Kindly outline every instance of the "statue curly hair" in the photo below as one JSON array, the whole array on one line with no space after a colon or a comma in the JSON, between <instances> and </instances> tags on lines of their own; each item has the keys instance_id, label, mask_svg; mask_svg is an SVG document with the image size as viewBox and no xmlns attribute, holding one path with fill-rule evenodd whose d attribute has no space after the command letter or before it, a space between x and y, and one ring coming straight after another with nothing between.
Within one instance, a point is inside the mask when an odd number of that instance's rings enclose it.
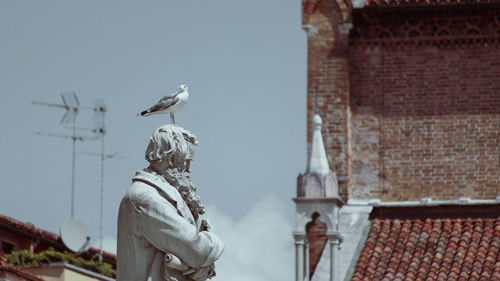
<instances>
[{"instance_id":1,"label":"statue curly hair","mask_svg":"<svg viewBox=\"0 0 500 281\"><path fill-rule=\"evenodd\" d=\"M200 215L205 213L204 208L200 198L196 193L196 187L192 182L190 175L190 163L194 155L194 148L198 143L195 135L181 127L170 125L165 125L156 129L150 139L145 156L146 160L150 163L149 167L144 170L161 176L174 187L177 188L182 197L186 202L195 219Z\"/></svg>"}]
</instances>

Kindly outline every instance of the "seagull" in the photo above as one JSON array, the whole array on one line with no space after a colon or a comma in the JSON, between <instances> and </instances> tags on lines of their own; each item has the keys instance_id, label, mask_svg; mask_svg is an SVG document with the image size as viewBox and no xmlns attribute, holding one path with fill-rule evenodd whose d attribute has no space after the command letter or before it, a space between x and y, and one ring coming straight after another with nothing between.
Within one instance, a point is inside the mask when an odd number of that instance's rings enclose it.
<instances>
[{"instance_id":1,"label":"seagull","mask_svg":"<svg viewBox=\"0 0 500 281\"><path fill-rule=\"evenodd\" d=\"M189 98L188 89L187 85L183 84L178 87L179 91L166 96L160 99L159 102L148 109L141 112L136 115L139 116L146 116L154 114L165 114L170 113L171 121L173 125L176 125L174 115L175 112L183 107L187 102Z\"/></svg>"}]
</instances>

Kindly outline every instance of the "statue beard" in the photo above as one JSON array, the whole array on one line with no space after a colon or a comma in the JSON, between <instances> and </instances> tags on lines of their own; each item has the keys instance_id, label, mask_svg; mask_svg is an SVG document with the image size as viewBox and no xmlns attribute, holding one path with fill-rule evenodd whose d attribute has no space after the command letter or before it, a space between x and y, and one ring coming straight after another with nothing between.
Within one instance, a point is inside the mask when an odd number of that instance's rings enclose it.
<instances>
[{"instance_id":1,"label":"statue beard","mask_svg":"<svg viewBox=\"0 0 500 281\"><path fill-rule=\"evenodd\" d=\"M177 189L184 200L187 204L195 220L201 215L205 213L204 209L204 205L202 204L201 199L196 193L197 188L192 182L189 171L180 172L175 168L173 169L167 169L163 174L163 176L167 181L171 185Z\"/></svg>"}]
</instances>

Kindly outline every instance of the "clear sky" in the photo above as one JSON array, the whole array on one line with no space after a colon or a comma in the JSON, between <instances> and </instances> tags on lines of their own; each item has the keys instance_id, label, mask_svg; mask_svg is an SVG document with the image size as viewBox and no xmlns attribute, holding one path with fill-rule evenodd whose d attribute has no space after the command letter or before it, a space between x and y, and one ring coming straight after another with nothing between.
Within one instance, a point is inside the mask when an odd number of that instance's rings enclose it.
<instances>
[{"instance_id":1,"label":"clear sky","mask_svg":"<svg viewBox=\"0 0 500 281\"><path fill-rule=\"evenodd\" d=\"M57 233L62 222L70 216L71 140L34 135L39 131L71 134L71 130L59 123L64 110L31 105L32 101L61 103L60 93L75 91L82 105L92 106L97 98L104 100L108 108L107 118L106 153L116 152L126 158L107 160L105 166L105 237L112 244L116 235L116 220L119 202L136 170L145 167L144 153L150 136L155 128L170 121L167 114L141 118L134 116L185 82L189 87L190 101L176 116L177 123L198 135L199 144L192 167L193 179L203 200L209 208L207 215L214 223L217 231L228 243L225 259L240 260L241 265L228 263L219 267L219 280L231 280L229 267L238 273L238 267L252 265L259 269L245 275L250 280L284 280L293 277L293 245L290 231L294 220L294 206L291 199L295 194L297 174L306 168L306 36L301 27L301 1L277 0L236 1L232 0L204 0L96 1L46 0L42 1L0 0L0 124L1 176L3 182L0 195L0 213ZM99 159L82 153L100 151L100 141L77 143L75 217L88 224L94 237L98 238L99 220ZM82 111L77 120L79 126L89 127L92 123L92 111ZM286 256L282 270L274 263L280 254ZM259 249L270 249L277 254L262 258ZM244 243L247 248L237 248Z\"/></svg>"}]
</instances>

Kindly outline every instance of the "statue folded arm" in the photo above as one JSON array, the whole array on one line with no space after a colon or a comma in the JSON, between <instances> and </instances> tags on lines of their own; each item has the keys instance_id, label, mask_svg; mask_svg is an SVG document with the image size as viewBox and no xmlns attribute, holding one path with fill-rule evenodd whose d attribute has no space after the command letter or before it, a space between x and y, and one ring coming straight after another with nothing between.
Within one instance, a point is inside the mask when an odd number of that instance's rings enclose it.
<instances>
[{"instance_id":1,"label":"statue folded arm","mask_svg":"<svg viewBox=\"0 0 500 281\"><path fill-rule=\"evenodd\" d=\"M198 232L196 226L192 224L185 218L180 215L176 207L156 192L142 194L137 210L139 228L143 237L156 248L165 253L171 253L176 256L185 264L193 268L205 267L213 264L219 258L223 251L224 247L222 242L213 232L205 231Z\"/></svg>"}]
</instances>

